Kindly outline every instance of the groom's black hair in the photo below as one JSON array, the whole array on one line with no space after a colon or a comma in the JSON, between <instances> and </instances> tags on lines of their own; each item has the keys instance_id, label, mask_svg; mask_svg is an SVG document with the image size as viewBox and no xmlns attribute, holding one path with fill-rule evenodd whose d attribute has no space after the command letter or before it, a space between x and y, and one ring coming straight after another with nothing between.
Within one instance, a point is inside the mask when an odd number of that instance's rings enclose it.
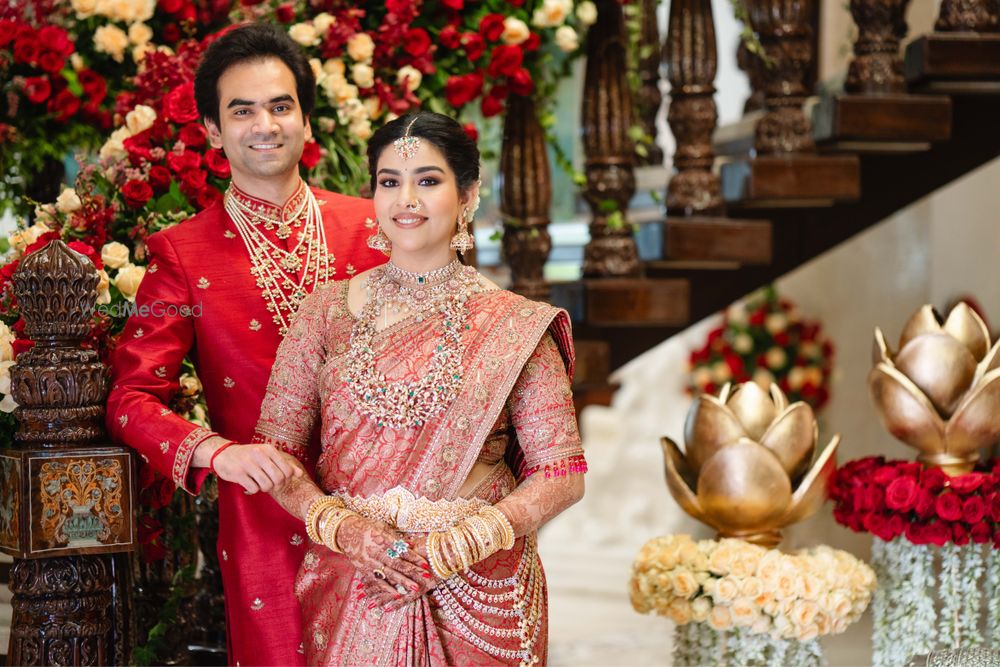
<instances>
[{"instance_id":1,"label":"groom's black hair","mask_svg":"<svg viewBox=\"0 0 1000 667\"><path fill-rule=\"evenodd\" d=\"M247 24L231 29L211 44L203 55L195 75L195 97L198 111L202 118L219 126L220 116L220 103L218 89L218 80L231 66L273 57L282 61L295 77L298 102L304 121L312 112L315 106L316 86L315 76L303 51L281 28L271 23L258 22Z\"/></svg>"}]
</instances>

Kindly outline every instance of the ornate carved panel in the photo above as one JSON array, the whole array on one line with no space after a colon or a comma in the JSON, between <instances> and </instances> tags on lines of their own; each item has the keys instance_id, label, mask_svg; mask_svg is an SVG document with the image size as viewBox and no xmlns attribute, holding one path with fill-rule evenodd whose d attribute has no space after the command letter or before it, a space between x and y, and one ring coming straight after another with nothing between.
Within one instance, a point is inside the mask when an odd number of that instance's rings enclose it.
<instances>
[{"instance_id":1,"label":"ornate carved panel","mask_svg":"<svg viewBox=\"0 0 1000 667\"><path fill-rule=\"evenodd\" d=\"M906 34L905 13L909 0L851 0L850 5L851 14L858 28L858 37L854 44L854 56L849 67L845 88L847 92L868 94L879 93L905 93L906 86L902 71L902 60L899 54L901 40Z\"/></svg>"},{"instance_id":2,"label":"ornate carved panel","mask_svg":"<svg viewBox=\"0 0 1000 667\"><path fill-rule=\"evenodd\" d=\"M15 551L19 551L20 543L21 483L19 463L16 457L0 456L0 549Z\"/></svg>"}]
</instances>

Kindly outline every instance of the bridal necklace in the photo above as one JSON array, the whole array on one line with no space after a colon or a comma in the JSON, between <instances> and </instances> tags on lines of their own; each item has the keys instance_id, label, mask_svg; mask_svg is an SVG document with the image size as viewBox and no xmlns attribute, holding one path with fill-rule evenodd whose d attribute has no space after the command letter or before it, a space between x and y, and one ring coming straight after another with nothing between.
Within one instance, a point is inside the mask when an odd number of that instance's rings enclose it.
<instances>
[{"instance_id":1,"label":"bridal necklace","mask_svg":"<svg viewBox=\"0 0 1000 667\"><path fill-rule=\"evenodd\" d=\"M224 206L245 245L251 261L251 273L281 336L286 335L292 317L309 291L308 287L323 284L334 275L334 256L328 249L319 205L312 191L301 182L299 189L291 198L291 213L284 216L284 209L277 217L269 213L266 208L248 203L230 186L225 193ZM261 223L265 230L276 229L275 235L280 239L287 239L296 228L296 242L286 249L277 244L261 230Z\"/></svg>"},{"instance_id":2,"label":"bridal necklace","mask_svg":"<svg viewBox=\"0 0 1000 667\"><path fill-rule=\"evenodd\" d=\"M464 354L463 333L469 329L466 303L469 297L482 290L476 268L462 266L457 259L443 267L426 273L407 272L390 262L372 271L363 286L368 290L368 299L352 329L346 367L346 381L355 403L362 412L376 420L379 427L404 428L422 425L449 405L458 394L463 374L462 361ZM432 317L441 317L441 332L425 374L417 380L389 381L377 369L377 360L373 346L377 319L384 310L402 312L420 321Z\"/></svg>"}]
</instances>

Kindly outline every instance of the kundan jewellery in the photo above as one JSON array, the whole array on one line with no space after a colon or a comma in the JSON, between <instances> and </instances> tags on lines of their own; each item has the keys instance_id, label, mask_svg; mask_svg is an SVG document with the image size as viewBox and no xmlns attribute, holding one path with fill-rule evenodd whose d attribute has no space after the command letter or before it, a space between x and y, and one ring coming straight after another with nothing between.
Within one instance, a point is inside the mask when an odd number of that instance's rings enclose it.
<instances>
[{"instance_id":1,"label":"kundan jewellery","mask_svg":"<svg viewBox=\"0 0 1000 667\"><path fill-rule=\"evenodd\" d=\"M464 354L463 333L469 329L466 302L470 296L481 291L478 273L473 267L465 267L455 260L444 267L422 274L405 271L390 262L373 270L364 285L368 292L368 299L352 330L347 358L346 380L354 402L363 413L375 419L378 425L394 428L405 428L422 425L452 402L459 390L463 374L462 359ZM377 369L374 339L377 332L376 321L381 313L388 310L413 314L418 322L432 315L441 319L441 334L424 376L416 380L389 381Z\"/></svg>"},{"instance_id":2,"label":"kundan jewellery","mask_svg":"<svg viewBox=\"0 0 1000 667\"><path fill-rule=\"evenodd\" d=\"M393 146L395 151L399 158L405 161L412 159L419 150L421 145L421 138L410 135L410 131L419 116L416 116L407 126L403 136L393 141Z\"/></svg>"},{"instance_id":3,"label":"kundan jewellery","mask_svg":"<svg viewBox=\"0 0 1000 667\"><path fill-rule=\"evenodd\" d=\"M365 223L370 229L373 225L376 229L376 232L368 237L367 244L370 249L381 251L386 255L390 255L391 251L391 241L383 231L380 224L376 221L368 218Z\"/></svg>"},{"instance_id":4,"label":"kundan jewellery","mask_svg":"<svg viewBox=\"0 0 1000 667\"><path fill-rule=\"evenodd\" d=\"M335 271L333 255L328 249L319 205L312 192L304 183L300 182L299 189L291 198L290 214L281 213L277 216L268 213L265 207L249 203L231 185L225 193L224 206L245 245L251 260L251 272L281 337L287 333L290 321L300 303L310 291L309 286L318 286L333 277ZM266 235L263 230L276 229L275 233L281 241L292 235L295 228L296 241L287 249L281 247Z\"/></svg>"}]
</instances>

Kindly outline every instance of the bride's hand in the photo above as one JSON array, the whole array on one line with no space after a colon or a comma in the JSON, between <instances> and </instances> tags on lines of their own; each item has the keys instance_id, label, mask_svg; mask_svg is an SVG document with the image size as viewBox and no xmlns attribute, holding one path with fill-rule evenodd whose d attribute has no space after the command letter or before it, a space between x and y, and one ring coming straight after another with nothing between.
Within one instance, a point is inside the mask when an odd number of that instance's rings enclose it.
<instances>
[{"instance_id":1,"label":"bride's hand","mask_svg":"<svg viewBox=\"0 0 1000 667\"><path fill-rule=\"evenodd\" d=\"M429 567L421 573L420 582L421 586L419 590L407 590L404 594L385 581L372 576L365 575L362 590L369 604L384 607L386 611L394 611L420 598L441 582ZM421 558L423 562L427 564L426 537L409 537L409 549Z\"/></svg>"},{"instance_id":2,"label":"bride's hand","mask_svg":"<svg viewBox=\"0 0 1000 667\"><path fill-rule=\"evenodd\" d=\"M376 590L385 595L389 601L413 595L418 597L428 590L428 583L433 579L426 559L410 546L406 537L382 523L357 516L353 516L344 520L337 531L337 546L366 579L371 579L377 582ZM382 604L372 601L368 605ZM389 553L398 554L394 558Z\"/></svg>"}]
</instances>

